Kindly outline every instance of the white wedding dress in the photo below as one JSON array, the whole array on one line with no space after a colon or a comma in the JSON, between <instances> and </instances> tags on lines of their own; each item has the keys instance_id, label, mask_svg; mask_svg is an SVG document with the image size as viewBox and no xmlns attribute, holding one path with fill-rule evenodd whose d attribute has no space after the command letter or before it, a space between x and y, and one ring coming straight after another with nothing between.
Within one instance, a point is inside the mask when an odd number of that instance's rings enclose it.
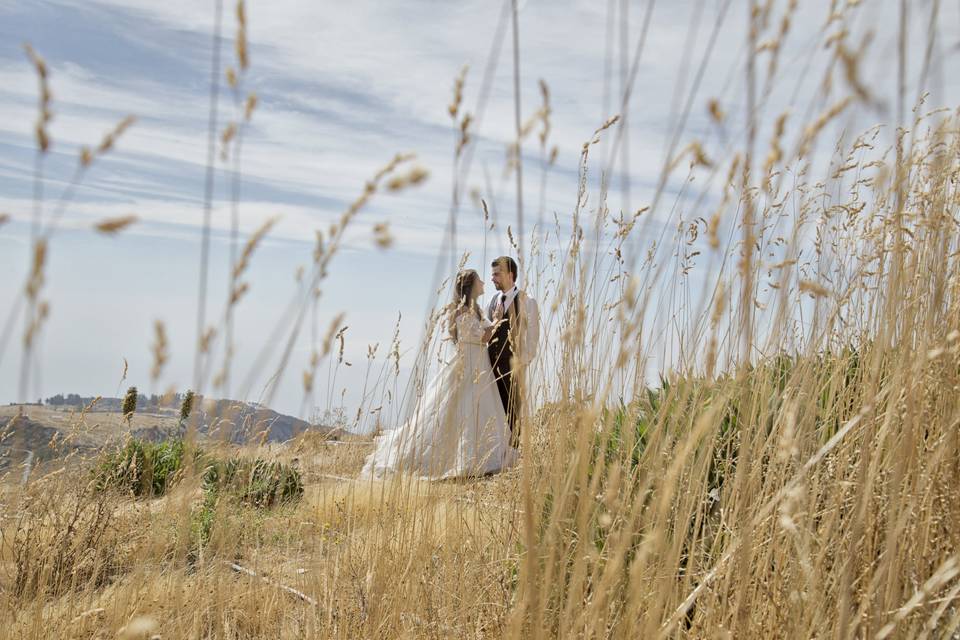
<instances>
[{"instance_id":1,"label":"white wedding dress","mask_svg":"<svg viewBox=\"0 0 960 640\"><path fill-rule=\"evenodd\" d=\"M482 332L491 324L472 313L464 313L456 319L458 340L453 358L442 366L417 403L410 418L398 428L386 432L375 440L376 448L366 461L360 475L377 477L399 472L430 479L442 479L486 475L512 467L517 461L517 451L510 446L510 436L505 413L494 378Z\"/></svg>"}]
</instances>

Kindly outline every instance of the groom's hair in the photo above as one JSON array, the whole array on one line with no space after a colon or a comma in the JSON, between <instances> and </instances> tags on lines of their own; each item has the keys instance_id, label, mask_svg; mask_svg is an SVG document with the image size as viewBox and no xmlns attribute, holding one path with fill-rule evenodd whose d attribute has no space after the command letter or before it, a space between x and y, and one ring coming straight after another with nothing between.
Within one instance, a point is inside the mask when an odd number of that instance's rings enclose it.
<instances>
[{"instance_id":1,"label":"groom's hair","mask_svg":"<svg viewBox=\"0 0 960 640\"><path fill-rule=\"evenodd\" d=\"M497 258L491 263L491 267L497 267L506 268L511 274L514 280L517 280L518 268L516 263L511 256L502 256Z\"/></svg>"}]
</instances>

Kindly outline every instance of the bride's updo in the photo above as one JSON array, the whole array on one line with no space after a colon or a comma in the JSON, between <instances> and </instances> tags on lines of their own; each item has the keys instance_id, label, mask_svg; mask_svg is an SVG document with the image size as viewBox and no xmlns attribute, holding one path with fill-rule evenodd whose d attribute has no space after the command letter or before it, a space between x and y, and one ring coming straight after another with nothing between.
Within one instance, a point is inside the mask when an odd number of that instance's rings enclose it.
<instances>
[{"instance_id":1,"label":"bride's updo","mask_svg":"<svg viewBox=\"0 0 960 640\"><path fill-rule=\"evenodd\" d=\"M482 317L480 310L472 296L472 292L479 278L478 272L471 269L466 269L459 272L456 277L454 289L453 301L448 307L448 330L454 341L458 341L456 321L461 314L469 312L475 313L478 319Z\"/></svg>"}]
</instances>

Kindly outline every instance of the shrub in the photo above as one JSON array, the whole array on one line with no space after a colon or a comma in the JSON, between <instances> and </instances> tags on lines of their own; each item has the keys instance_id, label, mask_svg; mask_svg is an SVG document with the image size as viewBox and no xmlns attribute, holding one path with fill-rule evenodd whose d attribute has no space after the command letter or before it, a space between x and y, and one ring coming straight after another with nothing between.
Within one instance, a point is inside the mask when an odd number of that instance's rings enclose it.
<instances>
[{"instance_id":1,"label":"shrub","mask_svg":"<svg viewBox=\"0 0 960 640\"><path fill-rule=\"evenodd\" d=\"M299 472L289 465L277 461L269 462L260 458L250 459L233 458L229 460L215 460L207 466L203 476L203 485L206 492L219 494L226 492L238 498L242 503L259 508L268 508L281 504L298 501L303 493L303 483Z\"/></svg>"},{"instance_id":2,"label":"shrub","mask_svg":"<svg viewBox=\"0 0 960 640\"><path fill-rule=\"evenodd\" d=\"M217 500L218 496L216 491L204 491L204 499L200 508L192 512L191 523L191 539L196 545L204 546L209 542L215 516ZM195 546L191 548L189 557L192 562L197 558L197 550Z\"/></svg>"},{"instance_id":3,"label":"shrub","mask_svg":"<svg viewBox=\"0 0 960 640\"><path fill-rule=\"evenodd\" d=\"M172 439L157 443L131 438L121 450L107 457L98 466L96 472L96 487L101 490L115 488L138 497L153 497L163 495L173 483L182 466L185 448L183 439Z\"/></svg>"},{"instance_id":4,"label":"shrub","mask_svg":"<svg viewBox=\"0 0 960 640\"><path fill-rule=\"evenodd\" d=\"M212 458L207 460L202 479L204 499L201 507L193 512L191 527L192 537L196 545L205 546L209 541L221 498L233 499L241 504L259 509L266 509L299 501L304 491L301 474L291 466L277 461L269 462L260 458L252 459L234 458L225 460ZM197 549L193 548L190 558L196 560Z\"/></svg>"}]
</instances>

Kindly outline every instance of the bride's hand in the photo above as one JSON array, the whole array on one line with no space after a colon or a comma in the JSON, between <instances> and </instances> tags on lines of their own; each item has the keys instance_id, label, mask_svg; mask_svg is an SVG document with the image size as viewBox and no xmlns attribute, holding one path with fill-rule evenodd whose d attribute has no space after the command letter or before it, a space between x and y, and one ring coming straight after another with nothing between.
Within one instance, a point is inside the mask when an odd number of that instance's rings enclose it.
<instances>
[{"instance_id":1,"label":"bride's hand","mask_svg":"<svg viewBox=\"0 0 960 640\"><path fill-rule=\"evenodd\" d=\"M492 338L494 331L494 326L489 326L483 330L483 335L482 339L484 343L489 343Z\"/></svg>"}]
</instances>

